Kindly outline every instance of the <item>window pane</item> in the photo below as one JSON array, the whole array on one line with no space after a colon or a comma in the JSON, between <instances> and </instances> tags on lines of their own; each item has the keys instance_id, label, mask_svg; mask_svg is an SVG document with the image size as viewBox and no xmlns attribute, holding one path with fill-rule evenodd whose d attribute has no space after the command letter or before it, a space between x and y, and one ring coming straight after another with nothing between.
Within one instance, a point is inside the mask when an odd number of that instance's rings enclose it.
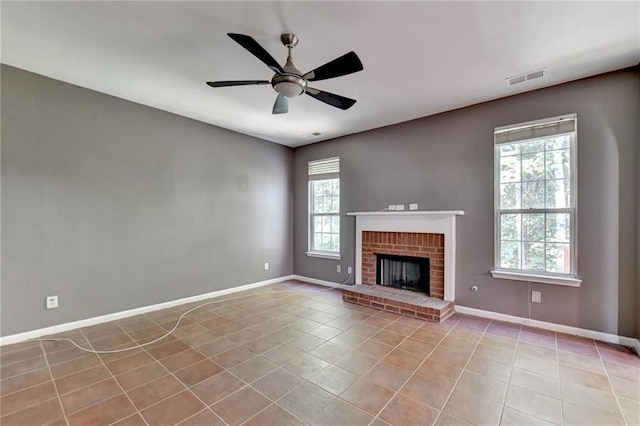
<instances>
[{"instance_id":1,"label":"window pane","mask_svg":"<svg viewBox=\"0 0 640 426\"><path fill-rule=\"evenodd\" d=\"M500 156L510 156L516 154L520 154L520 144L516 143L517 144L504 144L500 145Z\"/></svg>"},{"instance_id":2,"label":"window pane","mask_svg":"<svg viewBox=\"0 0 640 426\"><path fill-rule=\"evenodd\" d=\"M570 213L548 213L546 216L546 240L552 242L559 242L570 243Z\"/></svg>"},{"instance_id":3,"label":"window pane","mask_svg":"<svg viewBox=\"0 0 640 426\"><path fill-rule=\"evenodd\" d=\"M320 183L322 181L313 181L312 184L314 197L321 196L322 194L322 187Z\"/></svg>"},{"instance_id":4,"label":"window pane","mask_svg":"<svg viewBox=\"0 0 640 426\"><path fill-rule=\"evenodd\" d=\"M522 155L522 180L535 180L544 179L545 161L545 155L544 152L525 154Z\"/></svg>"},{"instance_id":5,"label":"window pane","mask_svg":"<svg viewBox=\"0 0 640 426\"><path fill-rule=\"evenodd\" d=\"M322 232L325 233L330 232L331 230L331 218L327 216L323 216L322 219Z\"/></svg>"},{"instance_id":6,"label":"window pane","mask_svg":"<svg viewBox=\"0 0 640 426\"><path fill-rule=\"evenodd\" d=\"M521 188L521 184L517 183L512 183L508 184L501 184L500 187L501 191L500 196L500 209L509 209L520 208Z\"/></svg>"},{"instance_id":7,"label":"window pane","mask_svg":"<svg viewBox=\"0 0 640 426\"><path fill-rule=\"evenodd\" d=\"M333 213L338 213L339 211L339 197L337 196L333 196L329 198L329 208L328 212Z\"/></svg>"},{"instance_id":8,"label":"window pane","mask_svg":"<svg viewBox=\"0 0 640 426\"><path fill-rule=\"evenodd\" d=\"M331 232L337 234L339 234L340 230L340 218L336 216L332 216L334 217L331 217Z\"/></svg>"},{"instance_id":9,"label":"window pane","mask_svg":"<svg viewBox=\"0 0 640 426\"><path fill-rule=\"evenodd\" d=\"M501 214L501 240L520 240L520 214Z\"/></svg>"},{"instance_id":10,"label":"window pane","mask_svg":"<svg viewBox=\"0 0 640 426\"><path fill-rule=\"evenodd\" d=\"M563 273L567 274L570 273L570 244L562 244L553 243L547 244L546 257L546 268L547 272Z\"/></svg>"},{"instance_id":11,"label":"window pane","mask_svg":"<svg viewBox=\"0 0 640 426\"><path fill-rule=\"evenodd\" d=\"M332 193L335 195L339 195L340 191L339 190L339 181L338 179L334 179L333 181L332 179Z\"/></svg>"},{"instance_id":12,"label":"window pane","mask_svg":"<svg viewBox=\"0 0 640 426\"><path fill-rule=\"evenodd\" d=\"M570 178L570 154L568 149L561 150L547 151L545 155L546 178L550 179L555 179Z\"/></svg>"},{"instance_id":13,"label":"window pane","mask_svg":"<svg viewBox=\"0 0 640 426\"><path fill-rule=\"evenodd\" d=\"M500 254L501 262L500 267L510 269L520 269L520 257L521 259L520 250L521 244L518 242L501 241Z\"/></svg>"},{"instance_id":14,"label":"window pane","mask_svg":"<svg viewBox=\"0 0 640 426\"><path fill-rule=\"evenodd\" d=\"M544 242L545 236L545 216L543 212L539 214L522 214L522 220L523 240L526 241L540 242Z\"/></svg>"},{"instance_id":15,"label":"window pane","mask_svg":"<svg viewBox=\"0 0 640 426\"><path fill-rule=\"evenodd\" d=\"M320 216L314 216L313 219L313 228L312 232L322 232L322 217Z\"/></svg>"},{"instance_id":16,"label":"window pane","mask_svg":"<svg viewBox=\"0 0 640 426\"><path fill-rule=\"evenodd\" d=\"M323 204L324 197L320 196L316 196L318 197L314 197L313 204L313 213L320 213L322 212Z\"/></svg>"},{"instance_id":17,"label":"window pane","mask_svg":"<svg viewBox=\"0 0 640 426\"><path fill-rule=\"evenodd\" d=\"M313 249L314 251L318 251L322 250L322 234L318 232L315 232L313 238Z\"/></svg>"},{"instance_id":18,"label":"window pane","mask_svg":"<svg viewBox=\"0 0 640 426\"><path fill-rule=\"evenodd\" d=\"M323 233L322 236L322 244L321 242L322 251L331 251L331 235L327 233Z\"/></svg>"},{"instance_id":19,"label":"window pane","mask_svg":"<svg viewBox=\"0 0 640 426\"><path fill-rule=\"evenodd\" d=\"M500 160L500 183L517 182L521 180L520 156L510 156L508 157L502 157Z\"/></svg>"},{"instance_id":20,"label":"window pane","mask_svg":"<svg viewBox=\"0 0 640 426\"><path fill-rule=\"evenodd\" d=\"M522 182L522 208L543 208L545 203L545 181L541 180L542 181Z\"/></svg>"},{"instance_id":21,"label":"window pane","mask_svg":"<svg viewBox=\"0 0 640 426\"><path fill-rule=\"evenodd\" d=\"M535 140L537 141L533 141L522 143L521 146L521 150L523 154L530 153L535 153L544 151L545 145L545 140Z\"/></svg>"},{"instance_id":22,"label":"window pane","mask_svg":"<svg viewBox=\"0 0 640 426\"><path fill-rule=\"evenodd\" d=\"M544 243L536 243L524 242L523 269L531 271L545 271L545 247Z\"/></svg>"},{"instance_id":23,"label":"window pane","mask_svg":"<svg viewBox=\"0 0 640 426\"><path fill-rule=\"evenodd\" d=\"M571 206L571 191L570 186L571 184L570 179L558 179L554 180L550 180L546 181L546 208L566 208Z\"/></svg>"},{"instance_id":24,"label":"window pane","mask_svg":"<svg viewBox=\"0 0 640 426\"><path fill-rule=\"evenodd\" d=\"M564 135L546 139L546 150L551 150L558 149L569 148L569 137L568 135Z\"/></svg>"},{"instance_id":25,"label":"window pane","mask_svg":"<svg viewBox=\"0 0 640 426\"><path fill-rule=\"evenodd\" d=\"M331 234L331 246L330 250L332 251L339 252L340 250L340 239L338 234Z\"/></svg>"}]
</instances>

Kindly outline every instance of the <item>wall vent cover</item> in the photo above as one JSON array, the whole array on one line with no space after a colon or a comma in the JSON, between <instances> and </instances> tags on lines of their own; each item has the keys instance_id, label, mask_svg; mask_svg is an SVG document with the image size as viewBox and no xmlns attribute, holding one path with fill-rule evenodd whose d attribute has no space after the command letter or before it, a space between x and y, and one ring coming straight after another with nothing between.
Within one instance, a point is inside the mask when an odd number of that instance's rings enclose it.
<instances>
[{"instance_id":1,"label":"wall vent cover","mask_svg":"<svg viewBox=\"0 0 640 426\"><path fill-rule=\"evenodd\" d=\"M546 68L537 70L522 74L515 76L509 77L505 79L507 86L511 86L535 79L540 78L544 76L546 72Z\"/></svg>"}]
</instances>

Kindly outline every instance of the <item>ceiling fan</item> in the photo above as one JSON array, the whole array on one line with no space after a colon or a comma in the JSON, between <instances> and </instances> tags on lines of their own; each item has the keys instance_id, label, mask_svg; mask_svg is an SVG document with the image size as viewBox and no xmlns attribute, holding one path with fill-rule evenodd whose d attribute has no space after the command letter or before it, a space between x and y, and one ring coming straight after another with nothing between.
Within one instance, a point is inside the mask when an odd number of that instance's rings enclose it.
<instances>
[{"instance_id":1,"label":"ceiling fan","mask_svg":"<svg viewBox=\"0 0 640 426\"><path fill-rule=\"evenodd\" d=\"M279 64L257 41L248 35L229 33L227 35L268 66L275 73L271 80L210 81L206 83L212 87L221 87L270 84L278 94L272 110L272 114L282 114L288 112L288 99L305 94L325 103L340 109L345 110L356 104L356 100L310 87L307 82L328 79L343 76L363 70L363 66L357 55L352 51L341 56L315 69L304 74L299 71L292 62L291 50L297 45L298 39L295 35L288 33L282 34L280 38L284 45L288 50L288 56L284 67Z\"/></svg>"}]
</instances>

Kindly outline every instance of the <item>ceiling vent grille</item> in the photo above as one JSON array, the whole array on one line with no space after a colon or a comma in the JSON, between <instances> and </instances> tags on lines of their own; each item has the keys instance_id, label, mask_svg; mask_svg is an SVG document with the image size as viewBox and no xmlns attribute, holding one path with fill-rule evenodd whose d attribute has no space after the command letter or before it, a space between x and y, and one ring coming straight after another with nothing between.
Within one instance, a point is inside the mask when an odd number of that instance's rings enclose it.
<instances>
[{"instance_id":1,"label":"ceiling vent grille","mask_svg":"<svg viewBox=\"0 0 640 426\"><path fill-rule=\"evenodd\" d=\"M510 77L505 79L507 86L511 86L542 77L546 74L546 69L541 69L519 75Z\"/></svg>"}]
</instances>

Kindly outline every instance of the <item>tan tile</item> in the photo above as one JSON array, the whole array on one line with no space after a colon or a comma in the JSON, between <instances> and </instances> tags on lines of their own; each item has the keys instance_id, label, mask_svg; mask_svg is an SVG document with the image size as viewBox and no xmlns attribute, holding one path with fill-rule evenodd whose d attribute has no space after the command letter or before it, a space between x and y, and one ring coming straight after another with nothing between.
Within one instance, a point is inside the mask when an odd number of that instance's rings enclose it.
<instances>
[{"instance_id":1,"label":"tan tile","mask_svg":"<svg viewBox=\"0 0 640 426\"><path fill-rule=\"evenodd\" d=\"M412 376L400 390L400 394L407 396L440 410L442 409L454 385L452 385L441 383L437 383L417 374Z\"/></svg>"},{"instance_id":2,"label":"tan tile","mask_svg":"<svg viewBox=\"0 0 640 426\"><path fill-rule=\"evenodd\" d=\"M71 375L69 375L56 380L57 391L62 395L103 380L111 377L111 375L107 369L104 366L100 365Z\"/></svg>"},{"instance_id":3,"label":"tan tile","mask_svg":"<svg viewBox=\"0 0 640 426\"><path fill-rule=\"evenodd\" d=\"M545 375L556 378L559 378L558 367L558 362L534 356L520 354L516 354L514 363L514 367Z\"/></svg>"},{"instance_id":4,"label":"tan tile","mask_svg":"<svg viewBox=\"0 0 640 426\"><path fill-rule=\"evenodd\" d=\"M314 385L307 383L303 383L297 387L278 401L278 405L280 405L306 422L312 422L316 417L335 397L330 393Z\"/></svg>"},{"instance_id":5,"label":"tan tile","mask_svg":"<svg viewBox=\"0 0 640 426\"><path fill-rule=\"evenodd\" d=\"M41 356L28 359L23 361L17 362L7 365L0 365L0 377L4 380L8 378L27 373L43 368L47 366L44 356Z\"/></svg>"},{"instance_id":6,"label":"tan tile","mask_svg":"<svg viewBox=\"0 0 640 426\"><path fill-rule=\"evenodd\" d=\"M186 390L156 404L151 406L141 412L142 415L150 426L159 425L176 424L190 417L205 408L203 404L194 396L190 392Z\"/></svg>"},{"instance_id":7,"label":"tan tile","mask_svg":"<svg viewBox=\"0 0 640 426\"><path fill-rule=\"evenodd\" d=\"M556 348L556 333L553 331L532 328L523 325L519 339L520 341L547 347L554 349Z\"/></svg>"},{"instance_id":8,"label":"tan tile","mask_svg":"<svg viewBox=\"0 0 640 426\"><path fill-rule=\"evenodd\" d=\"M465 328L474 330L484 332L489 325L491 321L487 319L483 318L476 317L470 316L462 317L458 323L457 322L456 328Z\"/></svg>"},{"instance_id":9,"label":"tan tile","mask_svg":"<svg viewBox=\"0 0 640 426\"><path fill-rule=\"evenodd\" d=\"M348 371L334 365L330 365L310 378L308 380L325 390L329 391L335 395L339 395L355 382L358 376Z\"/></svg>"},{"instance_id":10,"label":"tan tile","mask_svg":"<svg viewBox=\"0 0 640 426\"><path fill-rule=\"evenodd\" d=\"M308 332L308 334L322 339L328 340L342 333L341 329L333 327L327 325L323 325Z\"/></svg>"},{"instance_id":11,"label":"tan tile","mask_svg":"<svg viewBox=\"0 0 640 426\"><path fill-rule=\"evenodd\" d=\"M569 425L579 426L590 425L625 426L626 424L622 414L604 413L598 410L592 410L588 408L577 406L563 401L563 411L564 425L571 426Z\"/></svg>"},{"instance_id":12,"label":"tan tile","mask_svg":"<svg viewBox=\"0 0 640 426\"><path fill-rule=\"evenodd\" d=\"M455 389L459 390L466 393L473 394L478 397L501 405L504 403L507 389L507 383L469 371L464 371L460 379L456 385Z\"/></svg>"},{"instance_id":13,"label":"tan tile","mask_svg":"<svg viewBox=\"0 0 640 426\"><path fill-rule=\"evenodd\" d=\"M557 344L559 350L566 351L585 356L596 358L600 358L600 356L593 341L587 342L568 340L562 339L559 334Z\"/></svg>"},{"instance_id":14,"label":"tan tile","mask_svg":"<svg viewBox=\"0 0 640 426\"><path fill-rule=\"evenodd\" d=\"M635 426L640 425L640 403L635 401L620 397L618 400L622 410L624 416L629 426Z\"/></svg>"},{"instance_id":15,"label":"tan tile","mask_svg":"<svg viewBox=\"0 0 640 426\"><path fill-rule=\"evenodd\" d=\"M517 345L517 340L506 337L496 335L492 334L485 334L482 338L480 342L481 343L486 345L499 347L505 349L511 350L515 350Z\"/></svg>"},{"instance_id":16,"label":"tan tile","mask_svg":"<svg viewBox=\"0 0 640 426\"><path fill-rule=\"evenodd\" d=\"M436 426L472 426L471 424L463 420L450 415L446 413L441 413L435 425Z\"/></svg>"},{"instance_id":17,"label":"tan tile","mask_svg":"<svg viewBox=\"0 0 640 426\"><path fill-rule=\"evenodd\" d=\"M124 418L128 417L135 412L135 409L126 396L120 395L87 408L76 413L68 417L69 426L100 425L108 425Z\"/></svg>"},{"instance_id":18,"label":"tan tile","mask_svg":"<svg viewBox=\"0 0 640 426\"><path fill-rule=\"evenodd\" d=\"M0 364L7 365L16 362L27 360L36 357L43 356L44 354L42 347L39 345L35 346L29 346L24 348L20 350L8 351L8 352L4 350L0 351Z\"/></svg>"},{"instance_id":19,"label":"tan tile","mask_svg":"<svg viewBox=\"0 0 640 426\"><path fill-rule=\"evenodd\" d=\"M161 364L170 371L173 372L186 367L192 365L205 359L204 355L197 351L193 349L189 349L160 360Z\"/></svg>"},{"instance_id":20,"label":"tan tile","mask_svg":"<svg viewBox=\"0 0 640 426\"><path fill-rule=\"evenodd\" d=\"M504 407L502 417L500 422L500 426L549 426L554 424L537 417L522 412L509 407Z\"/></svg>"},{"instance_id":21,"label":"tan tile","mask_svg":"<svg viewBox=\"0 0 640 426\"><path fill-rule=\"evenodd\" d=\"M232 426L241 424L269 406L271 402L250 387L246 387L231 395L211 406L212 410L222 418L227 423Z\"/></svg>"},{"instance_id":22,"label":"tan tile","mask_svg":"<svg viewBox=\"0 0 640 426\"><path fill-rule=\"evenodd\" d=\"M616 363L603 360L606 370L608 375L614 377L619 377L628 380L638 382L640 383L640 368L635 368Z\"/></svg>"},{"instance_id":23,"label":"tan tile","mask_svg":"<svg viewBox=\"0 0 640 426\"><path fill-rule=\"evenodd\" d=\"M390 331L385 329L372 336L371 339L391 346L396 346L407 337Z\"/></svg>"},{"instance_id":24,"label":"tan tile","mask_svg":"<svg viewBox=\"0 0 640 426\"><path fill-rule=\"evenodd\" d=\"M550 360L556 361L558 356L556 348L551 348L528 343L524 342L520 342L517 347L516 354L521 354L533 356Z\"/></svg>"},{"instance_id":25,"label":"tan tile","mask_svg":"<svg viewBox=\"0 0 640 426\"><path fill-rule=\"evenodd\" d=\"M439 363L430 359L427 359L416 372L416 374L423 376L443 387L453 388L453 387L463 371L462 367L457 368L449 366L445 364Z\"/></svg>"},{"instance_id":26,"label":"tan tile","mask_svg":"<svg viewBox=\"0 0 640 426\"><path fill-rule=\"evenodd\" d=\"M330 338L330 342L352 349L356 348L361 344L365 342L369 337L364 337L350 330L349 330L331 339Z\"/></svg>"},{"instance_id":27,"label":"tan tile","mask_svg":"<svg viewBox=\"0 0 640 426\"><path fill-rule=\"evenodd\" d=\"M439 344L441 340L445 338L445 334L438 331L421 328L411 334L410 337L428 343L435 345Z\"/></svg>"},{"instance_id":28,"label":"tan tile","mask_svg":"<svg viewBox=\"0 0 640 426\"><path fill-rule=\"evenodd\" d=\"M610 377L611 383L613 386L615 393L618 397L622 397L633 400L640 403L640 384L637 382L616 377Z\"/></svg>"},{"instance_id":29,"label":"tan tile","mask_svg":"<svg viewBox=\"0 0 640 426\"><path fill-rule=\"evenodd\" d=\"M350 352L336 361L334 365L338 366L358 375L363 375L378 362L374 359L366 356L357 352Z\"/></svg>"},{"instance_id":30,"label":"tan tile","mask_svg":"<svg viewBox=\"0 0 640 426\"><path fill-rule=\"evenodd\" d=\"M514 368L511 375L510 384L554 398L559 399L561 398L560 385L559 379L543 375L538 374L525 370Z\"/></svg>"},{"instance_id":31,"label":"tan tile","mask_svg":"<svg viewBox=\"0 0 640 426\"><path fill-rule=\"evenodd\" d=\"M295 375L290 373L283 369L278 369L257 381L252 384L253 387L269 398L275 401L294 389L303 382L302 379Z\"/></svg>"},{"instance_id":32,"label":"tan tile","mask_svg":"<svg viewBox=\"0 0 640 426\"><path fill-rule=\"evenodd\" d=\"M401 335L406 337L412 334L417 328L416 326L409 325L402 323L396 321L385 328L386 331L390 331Z\"/></svg>"},{"instance_id":33,"label":"tan tile","mask_svg":"<svg viewBox=\"0 0 640 426\"><path fill-rule=\"evenodd\" d=\"M515 354L515 349L507 349L503 347L494 346L490 346L485 344L480 344L476 346L473 356L488 359L506 364L512 364Z\"/></svg>"},{"instance_id":34,"label":"tan tile","mask_svg":"<svg viewBox=\"0 0 640 426\"><path fill-rule=\"evenodd\" d=\"M427 357L431 353L436 345L422 341L412 338L406 338L403 342L399 344L397 348L401 350L413 353L419 355L423 357Z\"/></svg>"},{"instance_id":35,"label":"tan tile","mask_svg":"<svg viewBox=\"0 0 640 426\"><path fill-rule=\"evenodd\" d=\"M208 409L203 410L178 424L180 426L226 426L225 422L218 416L214 412L207 408Z\"/></svg>"},{"instance_id":36,"label":"tan tile","mask_svg":"<svg viewBox=\"0 0 640 426\"><path fill-rule=\"evenodd\" d=\"M304 334L288 342L288 344L306 352L312 350L316 347L325 342L325 340L321 338L307 334Z\"/></svg>"},{"instance_id":37,"label":"tan tile","mask_svg":"<svg viewBox=\"0 0 640 426\"><path fill-rule=\"evenodd\" d=\"M458 390L454 390L445 406L444 411L446 413L474 424L484 425L489 424L498 424L502 410L502 406L477 397Z\"/></svg>"},{"instance_id":38,"label":"tan tile","mask_svg":"<svg viewBox=\"0 0 640 426\"><path fill-rule=\"evenodd\" d=\"M466 366L466 370L489 377L499 381L508 382L511 371L511 365L479 357L474 355Z\"/></svg>"},{"instance_id":39,"label":"tan tile","mask_svg":"<svg viewBox=\"0 0 640 426\"><path fill-rule=\"evenodd\" d=\"M223 371L222 367L214 362L210 361L209 359L205 359L186 368L174 372L174 375L187 386L192 386Z\"/></svg>"},{"instance_id":40,"label":"tan tile","mask_svg":"<svg viewBox=\"0 0 640 426\"><path fill-rule=\"evenodd\" d=\"M225 368L231 368L244 362L254 357L256 355L240 347L236 347L234 348L216 355L211 358L216 363Z\"/></svg>"},{"instance_id":41,"label":"tan tile","mask_svg":"<svg viewBox=\"0 0 640 426\"><path fill-rule=\"evenodd\" d=\"M304 354L287 363L284 367L285 369L303 378L308 379L329 365L329 363L309 354Z\"/></svg>"},{"instance_id":42,"label":"tan tile","mask_svg":"<svg viewBox=\"0 0 640 426\"><path fill-rule=\"evenodd\" d=\"M57 397L38 404L21 411L5 416L0 419L0 423L4 426L28 426L51 424L58 420L62 420L64 423L64 416Z\"/></svg>"},{"instance_id":43,"label":"tan tile","mask_svg":"<svg viewBox=\"0 0 640 426\"><path fill-rule=\"evenodd\" d=\"M309 352L310 354L326 361L332 363L349 352L349 349L331 342L327 342L320 345Z\"/></svg>"},{"instance_id":44,"label":"tan tile","mask_svg":"<svg viewBox=\"0 0 640 426\"><path fill-rule=\"evenodd\" d=\"M604 392L594 389L573 384L566 382L561 382L561 386L563 401L574 405L615 415L619 413L620 409L613 394L609 392Z\"/></svg>"},{"instance_id":45,"label":"tan tile","mask_svg":"<svg viewBox=\"0 0 640 426\"><path fill-rule=\"evenodd\" d=\"M607 392L612 392L608 377L607 376L564 365L560 365L559 368L560 380L575 384L592 388Z\"/></svg>"},{"instance_id":46,"label":"tan tile","mask_svg":"<svg viewBox=\"0 0 640 426\"><path fill-rule=\"evenodd\" d=\"M389 424L406 426L415 425L425 426L435 424L439 413L436 409L427 405L405 396L397 394L378 416Z\"/></svg>"},{"instance_id":47,"label":"tan tile","mask_svg":"<svg viewBox=\"0 0 640 426\"><path fill-rule=\"evenodd\" d=\"M34 371L0 381L0 395L4 396L8 394L22 390L51 380L51 376L47 368L43 368Z\"/></svg>"},{"instance_id":48,"label":"tan tile","mask_svg":"<svg viewBox=\"0 0 640 426\"><path fill-rule=\"evenodd\" d=\"M464 367L469 359L469 354L464 353L455 351L444 347L438 346L434 350L427 359L451 366L456 368L460 368Z\"/></svg>"},{"instance_id":49,"label":"tan tile","mask_svg":"<svg viewBox=\"0 0 640 426\"><path fill-rule=\"evenodd\" d=\"M146 423L140 414L136 413L135 414L120 420L115 423L112 424L112 426L146 426Z\"/></svg>"},{"instance_id":50,"label":"tan tile","mask_svg":"<svg viewBox=\"0 0 640 426\"><path fill-rule=\"evenodd\" d=\"M590 371L600 374L605 374L605 370L603 364L601 360L592 357L588 357L577 354L570 352L562 351L558 351L558 360L560 365L567 365L572 367Z\"/></svg>"},{"instance_id":51,"label":"tan tile","mask_svg":"<svg viewBox=\"0 0 640 426\"><path fill-rule=\"evenodd\" d=\"M0 415L4 416L15 412L23 410L40 402L46 401L57 397L56 391L52 381L50 380L2 397L0 400Z\"/></svg>"},{"instance_id":52,"label":"tan tile","mask_svg":"<svg viewBox=\"0 0 640 426\"><path fill-rule=\"evenodd\" d=\"M245 423L244 426L304 426L306 423L299 419L276 404L272 404Z\"/></svg>"},{"instance_id":53,"label":"tan tile","mask_svg":"<svg viewBox=\"0 0 640 426\"><path fill-rule=\"evenodd\" d=\"M277 365L281 366L285 364L298 356L302 355L304 353L302 351L292 346L285 344L280 344L280 345L269 350L263 353L262 356Z\"/></svg>"},{"instance_id":54,"label":"tan tile","mask_svg":"<svg viewBox=\"0 0 640 426\"><path fill-rule=\"evenodd\" d=\"M389 389L364 379L360 379L349 387L349 388L339 396L369 413L376 416L380 410L386 405L395 393Z\"/></svg>"},{"instance_id":55,"label":"tan tile","mask_svg":"<svg viewBox=\"0 0 640 426\"><path fill-rule=\"evenodd\" d=\"M154 358L145 352L140 352L133 355L126 357L107 363L107 367L111 372L112 374L117 375L122 374L126 372L143 366L149 363L154 361Z\"/></svg>"},{"instance_id":56,"label":"tan tile","mask_svg":"<svg viewBox=\"0 0 640 426\"><path fill-rule=\"evenodd\" d=\"M171 375L168 375L146 384L128 392L130 398L138 409L142 410L162 400L185 390L185 386L179 381Z\"/></svg>"},{"instance_id":57,"label":"tan tile","mask_svg":"<svg viewBox=\"0 0 640 426\"><path fill-rule=\"evenodd\" d=\"M267 351L280 345L282 343L277 339L271 336L263 336L246 343L241 346L242 348L246 349L255 354L262 354Z\"/></svg>"},{"instance_id":58,"label":"tan tile","mask_svg":"<svg viewBox=\"0 0 640 426\"><path fill-rule=\"evenodd\" d=\"M443 347L459 352L469 355L472 353L476 345L476 344L469 341L448 335L441 341L439 347Z\"/></svg>"},{"instance_id":59,"label":"tan tile","mask_svg":"<svg viewBox=\"0 0 640 426\"><path fill-rule=\"evenodd\" d=\"M263 358L259 356L257 356L229 370L233 374L249 384L261 378L277 368L277 366Z\"/></svg>"},{"instance_id":60,"label":"tan tile","mask_svg":"<svg viewBox=\"0 0 640 426\"><path fill-rule=\"evenodd\" d=\"M368 426L374 417L370 414L358 408L339 398L336 398L327 405L316 417L313 425L324 426L333 426L340 424L354 426Z\"/></svg>"},{"instance_id":61,"label":"tan tile","mask_svg":"<svg viewBox=\"0 0 640 426\"><path fill-rule=\"evenodd\" d=\"M537 417L554 424L562 424L562 408L560 400L522 388L515 386L509 386L506 399L505 405L521 412Z\"/></svg>"},{"instance_id":62,"label":"tan tile","mask_svg":"<svg viewBox=\"0 0 640 426\"><path fill-rule=\"evenodd\" d=\"M160 360L176 354L186 350L190 347L179 341L174 341L158 346L156 346L146 349L148 353L152 355L156 359Z\"/></svg>"},{"instance_id":63,"label":"tan tile","mask_svg":"<svg viewBox=\"0 0 640 426\"><path fill-rule=\"evenodd\" d=\"M378 360L383 358L393 350L392 346L371 340L368 340L356 348L357 351L362 354Z\"/></svg>"},{"instance_id":64,"label":"tan tile","mask_svg":"<svg viewBox=\"0 0 640 426\"><path fill-rule=\"evenodd\" d=\"M153 362L135 370L130 371L116 377L116 379L125 391L132 389L162 377L168 374L167 370L157 362Z\"/></svg>"},{"instance_id":65,"label":"tan tile","mask_svg":"<svg viewBox=\"0 0 640 426\"><path fill-rule=\"evenodd\" d=\"M403 369L384 363L379 363L363 376L366 379L378 384L389 388L393 390L397 390L401 388L404 383L412 374L412 370Z\"/></svg>"},{"instance_id":66,"label":"tan tile","mask_svg":"<svg viewBox=\"0 0 640 426\"><path fill-rule=\"evenodd\" d=\"M95 404L112 398L122 394L122 390L115 380L111 378L103 381L61 396L61 401L67 415L71 414Z\"/></svg>"},{"instance_id":67,"label":"tan tile","mask_svg":"<svg viewBox=\"0 0 640 426\"><path fill-rule=\"evenodd\" d=\"M514 339L518 339L520 334L521 326L522 325L516 324L497 321L492 321L489 325L486 330L486 334L490 334Z\"/></svg>"},{"instance_id":68,"label":"tan tile","mask_svg":"<svg viewBox=\"0 0 640 426\"><path fill-rule=\"evenodd\" d=\"M224 338L219 338L210 342L200 345L199 345L194 348L205 356L211 358L217 355L227 351L237 346L236 344Z\"/></svg>"},{"instance_id":69,"label":"tan tile","mask_svg":"<svg viewBox=\"0 0 640 426\"><path fill-rule=\"evenodd\" d=\"M479 342L483 336L483 332L469 328L459 327L455 327L450 331L449 336L455 337L469 342L474 344Z\"/></svg>"}]
</instances>

